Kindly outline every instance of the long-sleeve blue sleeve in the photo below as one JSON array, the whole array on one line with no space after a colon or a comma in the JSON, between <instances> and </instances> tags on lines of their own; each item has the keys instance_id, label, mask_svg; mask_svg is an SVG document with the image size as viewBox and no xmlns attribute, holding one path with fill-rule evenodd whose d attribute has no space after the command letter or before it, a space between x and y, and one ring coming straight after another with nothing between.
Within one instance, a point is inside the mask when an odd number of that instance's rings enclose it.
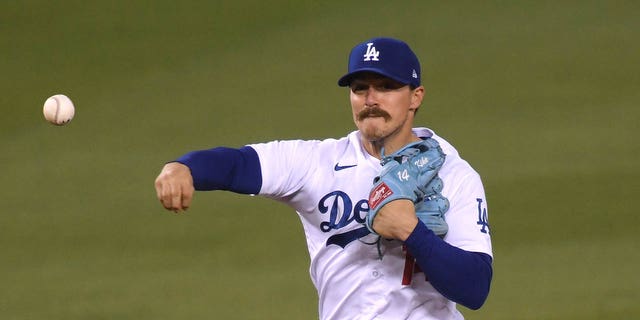
<instances>
[{"instance_id":1,"label":"long-sleeve blue sleeve","mask_svg":"<svg viewBox=\"0 0 640 320\"><path fill-rule=\"evenodd\" d=\"M262 184L262 176L259 158L255 150L250 147L246 146L238 149L223 147L219 147L206 150L192 151L180 157L175 161L185 165L190 168L194 184L195 190L225 190L243 194L256 194L260 191Z\"/></svg>"},{"instance_id":2,"label":"long-sleeve blue sleeve","mask_svg":"<svg viewBox=\"0 0 640 320\"><path fill-rule=\"evenodd\" d=\"M418 265L425 274L433 287L448 299L474 310L482 306L488 296L493 272L492 267L492 258L484 253L466 251L449 244L436 235L420 221L405 242L409 251L415 258Z\"/></svg>"}]
</instances>

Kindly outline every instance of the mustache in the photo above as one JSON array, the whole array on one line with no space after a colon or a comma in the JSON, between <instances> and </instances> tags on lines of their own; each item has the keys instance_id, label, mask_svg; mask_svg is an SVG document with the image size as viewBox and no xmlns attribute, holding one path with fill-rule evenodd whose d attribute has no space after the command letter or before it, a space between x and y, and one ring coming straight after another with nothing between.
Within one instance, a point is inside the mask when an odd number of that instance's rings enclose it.
<instances>
[{"instance_id":1,"label":"mustache","mask_svg":"<svg viewBox=\"0 0 640 320\"><path fill-rule=\"evenodd\" d=\"M391 117L387 112L377 107L369 107L371 108L366 108L357 114L357 121L361 121L369 117L381 117L385 119L385 121L389 121Z\"/></svg>"}]
</instances>

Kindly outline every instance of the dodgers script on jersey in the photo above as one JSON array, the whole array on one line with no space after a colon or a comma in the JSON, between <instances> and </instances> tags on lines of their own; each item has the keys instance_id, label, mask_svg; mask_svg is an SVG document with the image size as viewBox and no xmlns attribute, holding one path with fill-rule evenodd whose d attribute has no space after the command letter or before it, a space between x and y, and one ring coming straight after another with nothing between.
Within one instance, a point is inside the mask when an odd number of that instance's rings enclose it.
<instances>
[{"instance_id":1,"label":"dodgers script on jersey","mask_svg":"<svg viewBox=\"0 0 640 320\"><path fill-rule=\"evenodd\" d=\"M250 145L258 154L261 166L263 183L259 194L288 204L298 213L305 232L310 259L310 276L318 292L320 319L463 319L455 304L447 299L435 290L425 278L424 273L415 273L410 285L402 285L405 255L401 241L383 240L376 244L377 237L371 234L363 224L369 208L368 199L373 179L381 170L379 160L368 154L361 145L359 132L355 131L342 139L277 141ZM449 229L444 241L465 250L492 254L484 189L479 176L449 143L426 128L417 128L413 131L420 137L432 137L438 141L447 158L439 173L444 183L442 194L450 200L450 207L445 216Z\"/></svg>"}]
</instances>

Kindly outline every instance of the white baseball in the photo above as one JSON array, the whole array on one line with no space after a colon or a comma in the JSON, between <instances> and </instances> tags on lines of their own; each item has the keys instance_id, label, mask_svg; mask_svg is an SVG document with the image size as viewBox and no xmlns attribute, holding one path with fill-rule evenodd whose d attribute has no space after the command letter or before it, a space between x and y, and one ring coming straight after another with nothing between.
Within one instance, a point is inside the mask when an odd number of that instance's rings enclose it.
<instances>
[{"instance_id":1,"label":"white baseball","mask_svg":"<svg viewBox=\"0 0 640 320\"><path fill-rule=\"evenodd\" d=\"M66 96L62 94L58 94L48 98L44 104L43 111L45 119L51 123L55 125L65 125L73 119L75 112L75 108L72 101Z\"/></svg>"}]
</instances>

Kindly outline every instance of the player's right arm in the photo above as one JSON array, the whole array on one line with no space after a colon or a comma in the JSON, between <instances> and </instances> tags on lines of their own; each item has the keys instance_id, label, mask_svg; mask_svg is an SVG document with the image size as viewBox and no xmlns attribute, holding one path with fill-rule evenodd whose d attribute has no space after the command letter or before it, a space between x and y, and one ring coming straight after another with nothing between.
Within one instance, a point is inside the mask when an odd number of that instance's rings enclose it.
<instances>
[{"instance_id":1,"label":"player's right arm","mask_svg":"<svg viewBox=\"0 0 640 320\"><path fill-rule=\"evenodd\" d=\"M255 150L248 146L237 149L221 147L205 150L200 150L187 153L175 161L166 164L155 181L155 186L158 198L164 207L175 212L185 211L190 205L195 190L225 190L245 194L256 194L260 191L262 183L262 176L259 158Z\"/></svg>"}]
</instances>

